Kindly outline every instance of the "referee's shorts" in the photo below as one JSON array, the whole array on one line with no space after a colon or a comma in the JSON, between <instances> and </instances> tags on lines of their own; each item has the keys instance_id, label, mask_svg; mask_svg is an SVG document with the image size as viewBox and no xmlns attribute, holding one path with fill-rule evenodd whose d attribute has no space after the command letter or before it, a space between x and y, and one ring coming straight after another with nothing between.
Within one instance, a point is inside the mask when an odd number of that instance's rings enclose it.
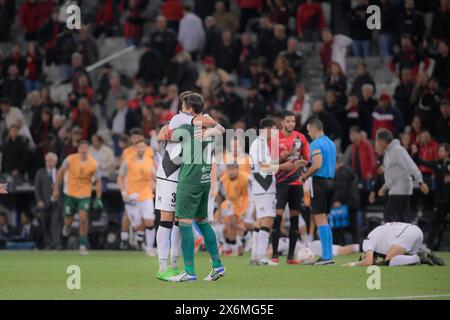
<instances>
[{"instance_id":1,"label":"referee's shorts","mask_svg":"<svg viewBox=\"0 0 450 320\"><path fill-rule=\"evenodd\" d=\"M324 178L316 176L312 176L311 201L311 214L329 214L331 207L332 196L333 190L333 186L334 180L331 178Z\"/></svg>"}]
</instances>

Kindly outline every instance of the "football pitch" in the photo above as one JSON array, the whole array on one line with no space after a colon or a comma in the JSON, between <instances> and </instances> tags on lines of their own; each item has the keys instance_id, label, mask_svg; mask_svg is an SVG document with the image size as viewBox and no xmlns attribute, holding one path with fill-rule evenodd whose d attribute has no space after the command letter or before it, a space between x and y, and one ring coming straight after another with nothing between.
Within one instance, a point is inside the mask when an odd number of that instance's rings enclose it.
<instances>
[{"instance_id":1,"label":"football pitch","mask_svg":"<svg viewBox=\"0 0 450 320\"><path fill-rule=\"evenodd\" d=\"M93 251L87 256L81 256L75 251L52 252L48 251L2 251L0 255L0 299L187 299L372 299L450 299L450 266L442 267L432 266L390 267L380 267L380 276L381 289L367 289L368 278L372 275L363 267L356 268L340 267L343 263L356 260L358 255L336 258L337 265L316 267L312 266L286 265L282 259L278 267L250 266L248 256L222 258L228 274L217 282L206 282L202 280L209 272L209 256L205 253L196 254L196 271L199 279L193 283L167 283L156 280L158 261L156 257L148 257L143 252ZM68 289L66 283L71 274L66 273L70 265L79 266L81 289ZM450 265L450 252L438 253Z\"/></svg>"}]
</instances>

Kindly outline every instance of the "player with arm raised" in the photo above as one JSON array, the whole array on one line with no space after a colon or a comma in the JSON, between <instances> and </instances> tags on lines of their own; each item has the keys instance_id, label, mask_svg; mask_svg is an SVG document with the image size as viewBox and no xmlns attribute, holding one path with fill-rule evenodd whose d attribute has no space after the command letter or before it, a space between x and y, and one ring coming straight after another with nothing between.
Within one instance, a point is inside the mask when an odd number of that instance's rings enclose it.
<instances>
[{"instance_id":1,"label":"player with arm raised","mask_svg":"<svg viewBox=\"0 0 450 320\"><path fill-rule=\"evenodd\" d=\"M174 215L176 200L176 193L181 164L181 154L182 148L181 143L174 141L170 141L173 134L173 130L183 125L190 125L194 123L204 126L211 126L217 124L212 119L201 115L193 115L189 113L184 102L185 98L193 94L203 101L201 95L194 92L182 92L179 98L179 109L181 112L173 117L169 123L162 128L158 136L159 141L165 142L161 164L158 168L156 178L156 202L155 206L161 213L160 222L157 233L157 241L159 264L159 270L157 274L158 279L163 280L179 274L178 268L178 259L181 249L181 242L179 226L177 221L174 222ZM167 262L170 252L170 266L168 269Z\"/></svg>"},{"instance_id":2,"label":"player with arm raised","mask_svg":"<svg viewBox=\"0 0 450 320\"><path fill-rule=\"evenodd\" d=\"M96 179L96 197L93 203L92 207L97 210L103 207L101 199L102 193L102 188L101 177L98 164L94 158L88 154L89 150L89 143L85 140L80 140L78 147L78 153L68 156L64 161L61 167L58 171L53 191L53 195L54 199L58 199L60 192L60 187L64 178L64 205L65 219L62 234L65 239L70 235L70 230L73 220L73 215L78 212L79 216L79 246L80 254L87 255L88 211L90 206L92 190L92 180Z\"/></svg>"},{"instance_id":3,"label":"player with arm raised","mask_svg":"<svg viewBox=\"0 0 450 320\"><path fill-rule=\"evenodd\" d=\"M117 180L126 209L127 214L131 223L131 226L137 235L138 243L142 246L145 237L145 249L148 255L153 256L155 255L153 247L155 236L155 227L154 223L155 217L154 211L153 196L154 181L153 158L145 157L147 145L143 139L134 143L135 151L135 155L126 157L121 164Z\"/></svg>"}]
</instances>

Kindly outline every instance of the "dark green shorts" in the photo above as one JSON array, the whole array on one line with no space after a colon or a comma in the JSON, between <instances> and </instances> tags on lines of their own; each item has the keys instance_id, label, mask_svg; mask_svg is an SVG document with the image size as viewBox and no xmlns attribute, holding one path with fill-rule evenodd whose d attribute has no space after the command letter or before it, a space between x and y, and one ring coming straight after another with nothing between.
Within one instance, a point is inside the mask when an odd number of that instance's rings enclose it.
<instances>
[{"instance_id":1,"label":"dark green shorts","mask_svg":"<svg viewBox=\"0 0 450 320\"><path fill-rule=\"evenodd\" d=\"M193 189L191 188L177 188L176 202L175 209L175 218L188 219L194 220L197 219L207 219L208 215L208 204L209 194L210 188Z\"/></svg>"},{"instance_id":2,"label":"dark green shorts","mask_svg":"<svg viewBox=\"0 0 450 320\"><path fill-rule=\"evenodd\" d=\"M72 216L78 212L81 211L88 211L89 209L91 199L90 197L86 198L77 198L66 195L64 195L64 212L66 216Z\"/></svg>"}]
</instances>

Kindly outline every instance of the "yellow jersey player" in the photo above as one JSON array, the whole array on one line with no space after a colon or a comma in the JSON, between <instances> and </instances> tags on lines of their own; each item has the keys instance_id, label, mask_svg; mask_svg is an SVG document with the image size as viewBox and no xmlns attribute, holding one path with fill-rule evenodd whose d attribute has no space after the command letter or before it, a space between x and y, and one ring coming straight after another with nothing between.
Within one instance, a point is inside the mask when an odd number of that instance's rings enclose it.
<instances>
[{"instance_id":1,"label":"yellow jersey player","mask_svg":"<svg viewBox=\"0 0 450 320\"><path fill-rule=\"evenodd\" d=\"M130 139L131 145L124 150L121 158L119 163L121 163L126 159L130 157L134 157L136 154L136 148L135 144L139 141L144 139L143 131L139 128L134 128L130 130ZM126 211L122 218L121 239L120 248L124 250L128 248L129 241L129 237L130 223L127 212ZM154 151L148 144L145 148L145 153L144 157L152 160L155 166L154 155Z\"/></svg>"},{"instance_id":2,"label":"yellow jersey player","mask_svg":"<svg viewBox=\"0 0 450 320\"><path fill-rule=\"evenodd\" d=\"M65 239L69 236L74 214L79 213L79 249L81 254L87 254L88 211L90 207L93 178L96 182L96 197L93 203L93 209L97 210L103 207L101 199L102 191L101 177L98 165L95 159L89 155L89 143L85 140L80 140L78 147L78 153L68 156L64 161L61 167L58 171L53 191L53 198L58 199L60 192L60 187L64 178L64 207L65 219L62 234Z\"/></svg>"},{"instance_id":3,"label":"yellow jersey player","mask_svg":"<svg viewBox=\"0 0 450 320\"><path fill-rule=\"evenodd\" d=\"M226 170L220 178L219 187L218 202L221 203L218 210L219 216L223 217L225 243L223 251L225 255L237 255L241 244L241 240L245 230L244 222L247 217L252 215L251 199L250 198L251 194L249 178L251 176L246 172L240 169L238 164L228 164Z\"/></svg>"},{"instance_id":4,"label":"yellow jersey player","mask_svg":"<svg viewBox=\"0 0 450 320\"><path fill-rule=\"evenodd\" d=\"M130 155L125 158L121 165L117 181L125 204L127 214L132 228L136 233L140 246L144 241L145 236L145 248L147 253L151 256L156 256L155 252L153 248L155 237L154 220L155 220L153 199L154 197L153 191L155 177L153 167L153 158L146 156L146 151L148 147L144 140L140 140L134 144L135 152L134 156Z\"/></svg>"}]
</instances>

